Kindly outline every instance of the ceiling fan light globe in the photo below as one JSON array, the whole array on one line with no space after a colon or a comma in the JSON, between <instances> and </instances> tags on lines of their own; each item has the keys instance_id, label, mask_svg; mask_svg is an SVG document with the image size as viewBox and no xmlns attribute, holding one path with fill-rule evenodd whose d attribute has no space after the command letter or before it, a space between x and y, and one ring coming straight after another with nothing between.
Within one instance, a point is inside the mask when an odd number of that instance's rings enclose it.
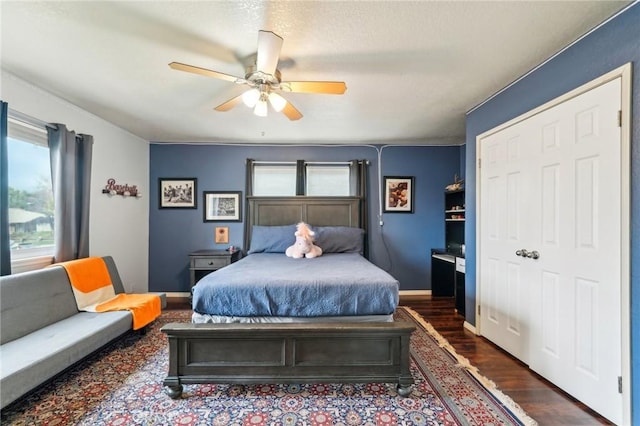
<instances>
[{"instance_id":1,"label":"ceiling fan light globe","mask_svg":"<svg viewBox=\"0 0 640 426\"><path fill-rule=\"evenodd\" d=\"M242 96L242 100L244 104L248 107L253 108L257 103L260 97L260 92L257 88L252 88L252 89L245 91Z\"/></svg>"},{"instance_id":2,"label":"ceiling fan light globe","mask_svg":"<svg viewBox=\"0 0 640 426\"><path fill-rule=\"evenodd\" d=\"M278 94L273 92L269 94L269 101L276 112L281 112L287 104L287 100Z\"/></svg>"},{"instance_id":3,"label":"ceiling fan light globe","mask_svg":"<svg viewBox=\"0 0 640 426\"><path fill-rule=\"evenodd\" d=\"M268 108L267 104L265 101L261 101L256 103L254 110L254 114L261 117L265 117L267 116Z\"/></svg>"}]
</instances>

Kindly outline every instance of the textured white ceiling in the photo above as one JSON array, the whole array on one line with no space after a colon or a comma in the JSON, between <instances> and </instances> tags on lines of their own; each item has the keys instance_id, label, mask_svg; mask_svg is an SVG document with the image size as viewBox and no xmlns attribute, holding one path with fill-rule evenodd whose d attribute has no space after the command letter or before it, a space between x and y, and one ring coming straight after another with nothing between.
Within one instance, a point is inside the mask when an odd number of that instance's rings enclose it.
<instances>
[{"instance_id":1,"label":"textured white ceiling","mask_svg":"<svg viewBox=\"0 0 640 426\"><path fill-rule=\"evenodd\" d=\"M0 3L2 41L1 66L5 71L48 91L147 140L161 142L296 142L463 143L465 112L545 60L624 7L630 1L284 1L4 1ZM258 30L271 30L284 38L280 64L283 80L339 80L347 83L347 93L340 95L288 93L284 95L305 116L294 123L272 109L266 118L257 117L243 104L228 112L216 112L212 108L245 90L233 83L170 69L167 63L176 61L244 77L243 58L256 52Z\"/></svg>"}]
</instances>

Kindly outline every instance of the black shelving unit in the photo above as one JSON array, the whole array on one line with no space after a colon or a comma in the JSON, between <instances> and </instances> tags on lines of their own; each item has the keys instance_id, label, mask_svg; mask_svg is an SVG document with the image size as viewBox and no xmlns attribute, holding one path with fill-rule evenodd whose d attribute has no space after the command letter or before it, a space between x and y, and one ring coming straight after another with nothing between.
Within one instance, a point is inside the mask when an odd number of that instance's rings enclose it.
<instances>
[{"instance_id":1,"label":"black shelving unit","mask_svg":"<svg viewBox=\"0 0 640 426\"><path fill-rule=\"evenodd\" d=\"M464 240L466 212L465 205L465 193L464 189L446 191L444 195L445 219L445 240L446 246L444 250L432 249L431 260L432 296L437 297L455 297L455 307L458 314L465 315L465 277Z\"/></svg>"},{"instance_id":2,"label":"black shelving unit","mask_svg":"<svg viewBox=\"0 0 640 426\"><path fill-rule=\"evenodd\" d=\"M445 192L445 242L447 251L456 254L462 254L464 241L465 225L465 191L462 189L458 190Z\"/></svg>"}]
</instances>

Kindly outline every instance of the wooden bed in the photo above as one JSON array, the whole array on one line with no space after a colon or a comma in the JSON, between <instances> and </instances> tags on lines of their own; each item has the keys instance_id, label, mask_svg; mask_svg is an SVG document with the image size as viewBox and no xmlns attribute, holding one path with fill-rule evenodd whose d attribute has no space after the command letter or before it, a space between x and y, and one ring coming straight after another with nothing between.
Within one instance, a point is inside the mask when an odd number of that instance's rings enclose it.
<instances>
[{"instance_id":1,"label":"wooden bed","mask_svg":"<svg viewBox=\"0 0 640 426\"><path fill-rule=\"evenodd\" d=\"M409 341L415 326L405 322L334 322L321 323L247 324L212 324L170 323L161 328L169 340L169 372L163 383L170 398L180 398L184 384L209 383L343 383L364 382L397 383L398 395L409 396L413 379L410 372ZM276 226L293 224L302 221L318 226L345 226L366 228L360 197L247 197L245 228L245 248L250 246L252 225Z\"/></svg>"}]
</instances>

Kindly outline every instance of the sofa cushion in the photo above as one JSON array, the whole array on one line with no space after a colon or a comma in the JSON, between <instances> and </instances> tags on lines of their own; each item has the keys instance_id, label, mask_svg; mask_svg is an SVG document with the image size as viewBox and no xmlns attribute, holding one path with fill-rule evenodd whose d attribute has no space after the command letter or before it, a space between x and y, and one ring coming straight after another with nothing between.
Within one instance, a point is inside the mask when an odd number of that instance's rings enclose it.
<instances>
[{"instance_id":1,"label":"sofa cushion","mask_svg":"<svg viewBox=\"0 0 640 426\"><path fill-rule=\"evenodd\" d=\"M104 312L103 313L81 312L0 346L0 363L2 367L0 381L1 396L0 407L4 407L8 404L80 360L132 328L132 315L129 311Z\"/></svg>"},{"instance_id":2,"label":"sofa cushion","mask_svg":"<svg viewBox=\"0 0 640 426\"><path fill-rule=\"evenodd\" d=\"M69 317L78 313L77 307L67 275L63 268L44 268L44 269L0 277L0 344L4 344L51 324Z\"/></svg>"}]
</instances>

